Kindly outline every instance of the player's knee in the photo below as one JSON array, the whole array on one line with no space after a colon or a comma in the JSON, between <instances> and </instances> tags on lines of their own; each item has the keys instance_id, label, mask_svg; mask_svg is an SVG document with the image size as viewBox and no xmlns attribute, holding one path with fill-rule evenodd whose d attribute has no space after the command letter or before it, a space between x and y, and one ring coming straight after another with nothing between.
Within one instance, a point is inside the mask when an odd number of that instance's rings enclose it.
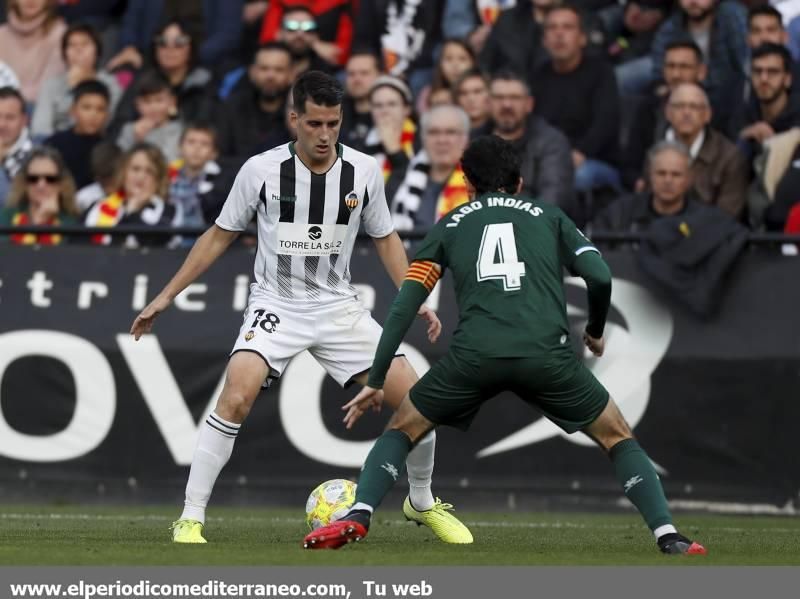
<instances>
[{"instance_id":1,"label":"player's knee","mask_svg":"<svg viewBox=\"0 0 800 599\"><path fill-rule=\"evenodd\" d=\"M242 423L249 413L253 402L245 394L235 390L230 390L220 397L217 407L217 413L223 418L232 422Z\"/></svg>"}]
</instances>

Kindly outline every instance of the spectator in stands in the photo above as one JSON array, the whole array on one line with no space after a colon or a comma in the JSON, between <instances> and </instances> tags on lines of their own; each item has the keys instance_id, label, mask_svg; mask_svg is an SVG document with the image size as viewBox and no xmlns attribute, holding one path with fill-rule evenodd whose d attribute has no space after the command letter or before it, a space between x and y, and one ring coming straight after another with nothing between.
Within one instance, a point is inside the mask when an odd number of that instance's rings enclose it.
<instances>
[{"instance_id":1,"label":"spectator in stands","mask_svg":"<svg viewBox=\"0 0 800 599\"><path fill-rule=\"evenodd\" d=\"M712 0L679 0L679 8L660 28L653 41L652 51L654 76L658 76L662 71L666 47L673 40L692 38L700 48L704 57L708 73L704 84L712 105L718 109L731 104L730 99L741 90L748 50L746 40L747 34L746 11L739 2Z\"/></svg>"},{"instance_id":2,"label":"spectator in stands","mask_svg":"<svg viewBox=\"0 0 800 599\"><path fill-rule=\"evenodd\" d=\"M315 31L314 53L330 64L344 67L349 56L353 39L355 4L354 0L271 0L264 16L260 37L261 44L279 39L279 32L283 25L287 13L291 8L304 7L310 12L317 27Z\"/></svg>"},{"instance_id":3,"label":"spectator in stands","mask_svg":"<svg viewBox=\"0 0 800 599\"><path fill-rule=\"evenodd\" d=\"M364 151L374 157L382 168L386 189L387 198L390 202L403 179L410 161L417 149L417 128L412 116L412 97L410 89L402 79L384 74L375 80L369 94L372 117L374 125L366 137Z\"/></svg>"},{"instance_id":4,"label":"spectator in stands","mask_svg":"<svg viewBox=\"0 0 800 599\"><path fill-rule=\"evenodd\" d=\"M546 53L541 45L544 17L549 9L560 3L560 0L518 0L515 6L502 12L493 25L480 55L481 68L491 74L501 70L510 70L520 75L527 76L546 60Z\"/></svg>"},{"instance_id":5,"label":"spectator in stands","mask_svg":"<svg viewBox=\"0 0 800 599\"><path fill-rule=\"evenodd\" d=\"M51 148L37 148L29 155L24 164L14 178L6 207L0 211L0 225L9 226L19 226L46 225L51 226L77 224L78 211L75 202L75 185L58 152ZM62 242L62 236L58 234L15 233L10 236L11 243L25 245L33 244L54 245Z\"/></svg>"},{"instance_id":6,"label":"spectator in stands","mask_svg":"<svg viewBox=\"0 0 800 599\"><path fill-rule=\"evenodd\" d=\"M182 130L181 121L170 118L176 113L176 100L169 82L157 72L152 71L144 74L137 83L136 109L140 118L124 125L117 139L117 143L123 151L127 151L137 144L143 142L148 142L161 149L168 160L175 160L179 154L178 148Z\"/></svg>"},{"instance_id":7,"label":"spectator in stands","mask_svg":"<svg viewBox=\"0 0 800 599\"><path fill-rule=\"evenodd\" d=\"M91 183L93 179L88 160L95 146L103 141L103 132L109 116L110 96L107 87L99 81L89 80L78 84L72 92L73 100L70 116L75 126L58 132L47 139L45 145L56 148L62 156L77 186L81 188Z\"/></svg>"},{"instance_id":8,"label":"spectator in stands","mask_svg":"<svg viewBox=\"0 0 800 599\"><path fill-rule=\"evenodd\" d=\"M665 111L670 126L666 132L665 139L682 143L690 151L693 185L699 199L707 204L715 205L737 219L741 218L744 207L749 170L744 157L737 147L721 133L710 127L711 107L705 92L699 84L680 84L671 94Z\"/></svg>"},{"instance_id":9,"label":"spectator in stands","mask_svg":"<svg viewBox=\"0 0 800 599\"><path fill-rule=\"evenodd\" d=\"M136 0L129 1L123 18L119 42L120 51L108 62L107 69L112 71L125 65L138 69L142 67L149 47L153 40L159 33L159 26L163 23L179 20L186 23L187 33L197 36L199 43L197 50L199 62L210 67L216 66L233 57L238 49L242 24L242 10L243 0L207 0L187 2L171 2L167 0ZM198 36L201 31L204 35Z\"/></svg>"},{"instance_id":10,"label":"spectator in stands","mask_svg":"<svg viewBox=\"0 0 800 599\"><path fill-rule=\"evenodd\" d=\"M748 14L748 46L751 52L763 44L768 43L779 45L788 46L788 34L783 25L782 14L774 7L768 4L752 7ZM750 70L751 65L749 60L746 67L748 79L745 83L745 91L743 97L743 102L747 102L752 95L752 91L749 78L751 74ZM792 64L792 75L793 81L800 81L800 63L793 59ZM791 93L797 93L800 89L797 85L793 85Z\"/></svg>"},{"instance_id":11,"label":"spectator in stands","mask_svg":"<svg viewBox=\"0 0 800 599\"><path fill-rule=\"evenodd\" d=\"M441 22L444 0L372 0L368 2L360 2L356 22L356 34L354 39L358 40L359 48L366 48L382 56L384 69L390 74L396 76L405 76L414 95L431 81L434 51L441 39Z\"/></svg>"},{"instance_id":12,"label":"spectator in stands","mask_svg":"<svg viewBox=\"0 0 800 599\"><path fill-rule=\"evenodd\" d=\"M139 143L129 150L122 159L116 191L93 206L86 217L85 224L91 227L142 226L181 226L183 216L177 206L166 201L169 184L167 164L163 155L157 147L146 143ZM123 243L127 246L134 247L141 245L162 245L168 242L167 238L143 235L135 236L129 235L123 240L118 237L114 239L114 243ZM99 235L92 238L93 243L107 245L112 244L112 235Z\"/></svg>"},{"instance_id":13,"label":"spectator in stands","mask_svg":"<svg viewBox=\"0 0 800 599\"><path fill-rule=\"evenodd\" d=\"M120 99L122 92L116 78L103 70L97 70L102 50L100 37L94 29L85 25L77 24L69 26L62 39L62 57L66 65L67 71L49 79L44 83L32 117L31 132L36 137L45 137L70 127L73 123L71 116L74 99L73 94L75 87L85 81L96 80L105 85L110 101L109 110L112 114Z\"/></svg>"},{"instance_id":14,"label":"spectator in stands","mask_svg":"<svg viewBox=\"0 0 800 599\"><path fill-rule=\"evenodd\" d=\"M753 50L751 64L751 83L754 95L743 110L743 114L738 120L738 134L740 142L748 157L753 157L760 153L763 142L775 134L800 125L800 96L791 94L792 78L792 60L789 51L782 45L766 43Z\"/></svg>"},{"instance_id":15,"label":"spectator in stands","mask_svg":"<svg viewBox=\"0 0 800 599\"><path fill-rule=\"evenodd\" d=\"M268 8L276 4L275 2L269 2L266 0L244 0L242 11L242 21L243 25L240 42L238 55L240 64L246 64L250 59L258 46L262 43L259 39L264 23L264 18Z\"/></svg>"},{"instance_id":16,"label":"spectator in stands","mask_svg":"<svg viewBox=\"0 0 800 599\"><path fill-rule=\"evenodd\" d=\"M620 188L620 175L614 165L618 159L618 139L620 122L619 99L615 75L610 65L602 58L591 56L583 51L587 42L579 12L571 6L554 7L545 18L543 42L552 59L536 71L533 78L533 87L536 98L536 112L565 134L570 141L575 172L575 189L583 192L600 187Z\"/></svg>"},{"instance_id":17,"label":"spectator in stands","mask_svg":"<svg viewBox=\"0 0 800 599\"><path fill-rule=\"evenodd\" d=\"M469 119L462 109L456 106L436 106L423 115L421 125L423 149L415 155L409 165L404 179L391 203L391 209L396 229L402 231L415 229L428 230L443 216L469 199L463 173L460 166L460 158L468 143Z\"/></svg>"},{"instance_id":18,"label":"spectator in stands","mask_svg":"<svg viewBox=\"0 0 800 599\"><path fill-rule=\"evenodd\" d=\"M774 135L766 141L763 155L758 159L757 178L748 192L748 214L750 227L757 230L782 231L800 233L800 223L798 187L800 183L800 128L796 127L784 132Z\"/></svg>"},{"instance_id":19,"label":"spectator in stands","mask_svg":"<svg viewBox=\"0 0 800 599\"><path fill-rule=\"evenodd\" d=\"M180 145L181 158L170 164L169 172L170 182L169 198L171 203L178 205L183 216L183 225L201 227L216 218L217 214L206 215L203 198L213 190L215 180L222 170L215 160L217 156L216 139L216 131L210 124L200 123L189 123L183 133Z\"/></svg>"},{"instance_id":20,"label":"spectator in stands","mask_svg":"<svg viewBox=\"0 0 800 599\"><path fill-rule=\"evenodd\" d=\"M220 154L227 157L239 157L242 161L255 153L289 141L290 137L285 122L285 107L286 97L292 81L292 55L287 46L280 42L270 42L258 49L248 69L247 74L224 104L217 126Z\"/></svg>"},{"instance_id":21,"label":"spectator in stands","mask_svg":"<svg viewBox=\"0 0 800 599\"><path fill-rule=\"evenodd\" d=\"M213 116L214 102L211 87L212 76L209 70L196 64L196 43L187 25L180 21L171 20L164 23L157 31L152 41L153 67L140 72L124 94L109 130L110 134L116 136L124 123L135 120L140 116L136 110L136 99L141 79L148 73L156 72L167 79L177 100L176 111L184 121L207 120Z\"/></svg>"},{"instance_id":22,"label":"spectator in stands","mask_svg":"<svg viewBox=\"0 0 800 599\"><path fill-rule=\"evenodd\" d=\"M104 141L94 146L89 156L89 164L93 179L93 182L78 190L76 197L78 208L82 214L88 211L91 206L113 193L116 188L116 181L121 159L123 153L116 144L110 141Z\"/></svg>"},{"instance_id":23,"label":"spectator in stands","mask_svg":"<svg viewBox=\"0 0 800 599\"><path fill-rule=\"evenodd\" d=\"M489 84L484 75L478 69L471 69L462 75L454 84L453 91L456 103L466 112L470 119L470 140L490 132L492 126L491 122Z\"/></svg>"},{"instance_id":24,"label":"spectator in stands","mask_svg":"<svg viewBox=\"0 0 800 599\"><path fill-rule=\"evenodd\" d=\"M426 111L436 106L445 105L456 105L455 97L451 89L446 87L444 88L440 88L431 92L428 96L425 108Z\"/></svg>"},{"instance_id":25,"label":"spectator in stands","mask_svg":"<svg viewBox=\"0 0 800 599\"><path fill-rule=\"evenodd\" d=\"M18 89L20 85L19 79L11 68L4 62L0 61L0 88L7 87L11 87L15 89Z\"/></svg>"},{"instance_id":26,"label":"spectator in stands","mask_svg":"<svg viewBox=\"0 0 800 599\"><path fill-rule=\"evenodd\" d=\"M422 89L417 97L416 111L421 114L430 106L429 101L430 94L444 89L450 92L453 85L463 73L477 66L475 54L469 45L462 40L452 39L444 42L436 66L431 84Z\"/></svg>"},{"instance_id":27,"label":"spectator in stands","mask_svg":"<svg viewBox=\"0 0 800 599\"><path fill-rule=\"evenodd\" d=\"M65 68L60 55L61 39L67 27L56 12L57 0L8 0L8 22L0 26L0 60L6 63L15 73L19 79L21 92L26 101L30 103L35 102L44 81L62 72Z\"/></svg>"},{"instance_id":28,"label":"spectator in stands","mask_svg":"<svg viewBox=\"0 0 800 599\"><path fill-rule=\"evenodd\" d=\"M310 70L319 70L332 73L338 69L338 59L328 60L323 52L317 50L321 48L317 30L318 26L313 14L310 10L302 6L286 7L278 36L278 40L286 44L292 53L293 61L293 80L303 73ZM338 52L338 48L333 44L326 44L325 48L332 48Z\"/></svg>"},{"instance_id":29,"label":"spectator in stands","mask_svg":"<svg viewBox=\"0 0 800 599\"><path fill-rule=\"evenodd\" d=\"M345 144L358 150L364 150L366 137L373 125L369 96L372 85L380 74L380 66L378 56L368 52L354 52L348 59L345 71L345 87L346 93L342 108L343 117L340 132L340 138Z\"/></svg>"},{"instance_id":30,"label":"spectator in stands","mask_svg":"<svg viewBox=\"0 0 800 599\"><path fill-rule=\"evenodd\" d=\"M647 159L647 170L649 187L651 191L626 195L613 202L595 217L594 223L597 230L617 232L634 232L646 230L653 221L665 216L691 213L700 203L692 190L691 157L687 148L678 142L670 141L663 141L658 143L649 151Z\"/></svg>"},{"instance_id":31,"label":"spectator in stands","mask_svg":"<svg viewBox=\"0 0 800 599\"><path fill-rule=\"evenodd\" d=\"M641 93L653 80L652 58L650 52L655 33L670 11L672 4L672 0L626 0L622 9L621 27L617 35L613 37L608 47L608 55L616 66L615 70L621 95Z\"/></svg>"},{"instance_id":32,"label":"spectator in stands","mask_svg":"<svg viewBox=\"0 0 800 599\"><path fill-rule=\"evenodd\" d=\"M681 83L695 83L700 84L705 80L707 72L699 46L689 38L670 42L666 49L661 78L652 88L649 94L636 105L622 159L622 179L625 186L639 192L644 191L644 181L641 177L647 152L656 140L663 139L667 126L665 107L670 93ZM712 105L712 116L716 111L716 107Z\"/></svg>"},{"instance_id":33,"label":"spectator in stands","mask_svg":"<svg viewBox=\"0 0 800 599\"><path fill-rule=\"evenodd\" d=\"M105 32L110 26L115 25L122 8L124 8L125 0L59 0L58 12L69 25L79 23L92 26L96 31Z\"/></svg>"},{"instance_id":34,"label":"spectator in stands","mask_svg":"<svg viewBox=\"0 0 800 599\"><path fill-rule=\"evenodd\" d=\"M25 110L25 100L17 89L9 87L0 88L0 207L4 206L11 182L34 147L27 127L27 116Z\"/></svg>"},{"instance_id":35,"label":"spectator in stands","mask_svg":"<svg viewBox=\"0 0 800 599\"><path fill-rule=\"evenodd\" d=\"M518 0L446 0L443 18L443 33L446 38L466 39L475 53L479 54L484 47L494 25L500 16L502 11L513 8ZM519 0L523 3L527 0Z\"/></svg>"},{"instance_id":36,"label":"spectator in stands","mask_svg":"<svg viewBox=\"0 0 800 599\"><path fill-rule=\"evenodd\" d=\"M566 208L571 206L574 194L573 179L573 165L569 141L560 131L552 127L542 118L533 113L535 102L524 79L510 71L497 73L492 79L490 91L490 110L493 126L492 133L511 143L522 158L521 171L523 179L523 192L542 201Z\"/></svg>"}]
</instances>

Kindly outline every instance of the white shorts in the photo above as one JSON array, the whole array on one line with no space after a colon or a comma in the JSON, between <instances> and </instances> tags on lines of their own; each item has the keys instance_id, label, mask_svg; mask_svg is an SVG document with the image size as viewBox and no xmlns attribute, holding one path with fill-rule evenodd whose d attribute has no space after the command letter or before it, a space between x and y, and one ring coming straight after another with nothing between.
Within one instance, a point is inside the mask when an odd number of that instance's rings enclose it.
<instances>
[{"instance_id":1,"label":"white shorts","mask_svg":"<svg viewBox=\"0 0 800 599\"><path fill-rule=\"evenodd\" d=\"M265 385L269 384L269 378L278 379L292 358L307 349L333 379L341 386L346 387L355 376L369 370L373 363L376 349L383 329L372 317L357 298L346 299L329 307L316 306L308 308L279 301L256 291L251 292L243 323L230 355L240 351L251 351L260 355L269 365L270 373Z\"/></svg>"}]
</instances>

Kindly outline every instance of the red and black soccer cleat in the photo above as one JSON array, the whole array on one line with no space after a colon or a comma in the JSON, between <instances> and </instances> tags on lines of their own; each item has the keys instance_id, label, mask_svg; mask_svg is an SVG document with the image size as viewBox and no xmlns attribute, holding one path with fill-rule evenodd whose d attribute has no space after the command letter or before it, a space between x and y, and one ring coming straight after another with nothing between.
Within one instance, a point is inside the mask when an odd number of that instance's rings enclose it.
<instances>
[{"instance_id":1,"label":"red and black soccer cleat","mask_svg":"<svg viewBox=\"0 0 800 599\"><path fill-rule=\"evenodd\" d=\"M367 528L358 522L350 520L338 520L326 526L318 528L310 533L304 538L303 545L304 549L337 549L351 542L357 542L364 538L367 534Z\"/></svg>"},{"instance_id":2,"label":"red and black soccer cleat","mask_svg":"<svg viewBox=\"0 0 800 599\"><path fill-rule=\"evenodd\" d=\"M660 538L658 542L659 547L662 553L669 554L696 555L707 555L707 550L702 545L687 538L682 535L675 533L671 533Z\"/></svg>"}]
</instances>

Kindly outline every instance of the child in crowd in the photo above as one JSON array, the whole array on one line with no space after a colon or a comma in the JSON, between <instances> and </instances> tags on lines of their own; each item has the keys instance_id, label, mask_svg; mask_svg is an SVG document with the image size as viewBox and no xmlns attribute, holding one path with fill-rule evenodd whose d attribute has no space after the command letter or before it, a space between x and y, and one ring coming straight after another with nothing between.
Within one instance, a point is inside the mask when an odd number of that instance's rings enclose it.
<instances>
[{"instance_id":1,"label":"child in crowd","mask_svg":"<svg viewBox=\"0 0 800 599\"><path fill-rule=\"evenodd\" d=\"M209 124L199 122L190 124L184 129L180 142L180 159L172 162L169 169L170 181L170 201L174 204L179 204L183 214L183 225L201 227L215 218L216 214L204 214L205 208L203 198L214 188L214 180L220 172L220 167L215 161L218 155L216 130Z\"/></svg>"},{"instance_id":2,"label":"child in crowd","mask_svg":"<svg viewBox=\"0 0 800 599\"><path fill-rule=\"evenodd\" d=\"M179 144L182 128L180 121L173 119L177 112L177 105L174 93L167 79L155 71L150 71L141 76L135 102L139 116L138 120L124 124L116 142L124 152L138 143L146 142L152 144L160 149L169 162L179 158Z\"/></svg>"},{"instance_id":3,"label":"child in crowd","mask_svg":"<svg viewBox=\"0 0 800 599\"><path fill-rule=\"evenodd\" d=\"M64 158L67 166L79 189L93 182L90 164L86 159L92 152L95 146L103 140L103 131L109 118L110 93L105 84L96 80L88 80L77 85L73 91L73 98L70 115L75 126L56 133L45 141L45 145L56 148Z\"/></svg>"}]
</instances>

